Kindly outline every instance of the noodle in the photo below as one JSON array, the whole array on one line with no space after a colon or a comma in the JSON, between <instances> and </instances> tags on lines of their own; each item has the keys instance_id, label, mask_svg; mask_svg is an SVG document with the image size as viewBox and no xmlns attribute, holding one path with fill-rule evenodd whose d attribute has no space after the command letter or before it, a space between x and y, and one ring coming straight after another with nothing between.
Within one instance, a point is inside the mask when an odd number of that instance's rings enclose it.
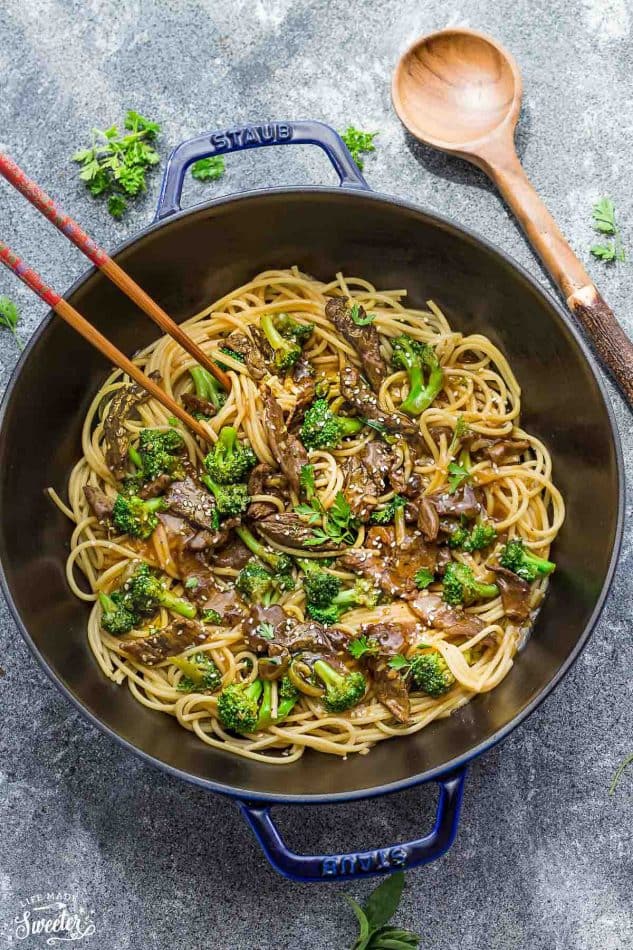
<instances>
[{"instance_id":1,"label":"noodle","mask_svg":"<svg viewBox=\"0 0 633 950\"><path fill-rule=\"evenodd\" d=\"M177 688L183 673L169 660L150 668L123 653L119 640L101 628L97 592L115 589L138 557L169 575L173 593L182 592L164 528L160 525L147 543L112 535L89 511L83 489L87 484L114 493L117 485L106 463L103 424L110 399L127 381L118 370L110 375L90 405L82 431L82 456L69 477L66 503L50 488L50 498L74 525L66 571L71 591L84 601L95 602L88 623L88 641L102 673L117 684L126 684L138 703L170 715L205 744L255 760L283 764L297 760L307 748L343 757L353 753L366 754L377 741L416 733L434 720L449 716L476 695L494 689L508 673L527 632L508 620L499 597L466 609L484 622L483 630L466 642L451 642L450 631L424 630L424 643L440 651L457 683L440 698L412 693L410 722L397 724L388 709L375 698L372 687L359 706L335 716L325 711L317 697L303 695L286 720L252 736L239 737L225 732L216 717L216 695L198 692L185 694ZM552 461L545 445L519 427L521 391L507 361L490 340L479 334L465 337L451 329L440 309L430 301L426 310L408 309L403 289L379 291L364 279L341 276L325 284L294 269L265 271L182 325L209 356L217 356L226 334L257 322L262 314L284 312L309 319L316 326L304 352L319 374L329 378L331 396L338 392L338 372L346 362L359 363L356 354L323 314L328 293L341 292L376 315L374 325L382 335L383 356L390 357L389 338L404 333L421 342L432 343L444 368L443 392L417 420L426 453L416 460L402 441L394 447L406 476L420 475L427 494L447 489L451 434L460 415L473 433L485 438L526 439L530 447L519 462L497 466L487 459L472 465L472 478L483 494L485 511L494 518L496 531L523 538L527 549L545 557L564 519L564 503L552 479ZM273 464L258 386L241 362L221 353L233 386L223 406L207 424L214 440L223 425L233 425L247 438L259 460ZM236 680L248 683L257 677L258 657L245 644L239 623L231 629L214 627L205 645L188 648L184 655L208 651L222 674L224 685ZM191 358L167 335L141 351L134 360L147 373L159 371L165 389L177 399L191 387ZM326 510L343 486L342 459L359 453L376 432L367 428L335 450L311 452L317 491ZM404 600L376 607L353 610L343 616L338 628L356 637L364 623L419 621ZM139 419L125 423L132 435L144 427L165 428L171 424L165 409L153 399L138 407ZM407 373L395 370L384 380L379 395L384 410L396 410L407 393ZM267 382L285 412L292 409L297 399L291 383L275 376ZM281 605L297 620L304 620L305 597L300 587L283 595ZM458 554L482 578L489 551ZM192 435L179 427L191 462L199 464L204 453ZM547 589L546 579L532 585L532 608L537 609ZM277 496L263 494L255 498L284 509ZM220 583L236 576L234 569L217 570ZM170 615L163 610L152 626L165 626ZM278 708L277 684L272 685L273 713ZM361 526L355 546L363 545L366 529ZM302 551L305 557L324 557L316 550ZM341 578L354 576L333 568Z\"/></svg>"}]
</instances>

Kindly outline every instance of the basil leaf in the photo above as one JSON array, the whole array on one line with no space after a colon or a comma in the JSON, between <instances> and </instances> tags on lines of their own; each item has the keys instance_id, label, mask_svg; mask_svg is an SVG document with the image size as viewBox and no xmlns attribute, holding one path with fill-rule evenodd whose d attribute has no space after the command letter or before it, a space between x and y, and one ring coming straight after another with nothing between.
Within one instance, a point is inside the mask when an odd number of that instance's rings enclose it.
<instances>
[{"instance_id":1,"label":"basil leaf","mask_svg":"<svg viewBox=\"0 0 633 950\"><path fill-rule=\"evenodd\" d=\"M404 885L404 874L401 870L387 877L370 895L363 908L372 928L376 929L381 927L389 921L395 913L400 902Z\"/></svg>"}]
</instances>

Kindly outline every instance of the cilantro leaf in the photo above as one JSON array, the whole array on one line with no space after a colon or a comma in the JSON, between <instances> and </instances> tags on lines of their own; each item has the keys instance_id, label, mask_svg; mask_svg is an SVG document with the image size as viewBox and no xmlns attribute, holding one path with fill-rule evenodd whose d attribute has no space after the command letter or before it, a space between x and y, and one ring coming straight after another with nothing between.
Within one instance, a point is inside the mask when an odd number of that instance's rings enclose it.
<instances>
[{"instance_id":1,"label":"cilantro leaf","mask_svg":"<svg viewBox=\"0 0 633 950\"><path fill-rule=\"evenodd\" d=\"M256 628L256 633L262 637L267 640L273 640L275 635L274 626L269 622L263 622Z\"/></svg>"},{"instance_id":2,"label":"cilantro leaf","mask_svg":"<svg viewBox=\"0 0 633 950\"><path fill-rule=\"evenodd\" d=\"M620 231L617 225L615 214L615 208L613 202L610 198L604 197L593 206L592 215L595 230L604 235L611 236L615 239L611 242L595 244L590 247L591 254L598 259L608 263L616 261L623 262L626 258L625 251L622 245Z\"/></svg>"},{"instance_id":3,"label":"cilantro leaf","mask_svg":"<svg viewBox=\"0 0 633 950\"><path fill-rule=\"evenodd\" d=\"M20 317L19 310L13 301L5 295L0 296L0 326L9 330L13 335L19 349L23 350L23 344L17 332L17 327Z\"/></svg>"},{"instance_id":4,"label":"cilantro leaf","mask_svg":"<svg viewBox=\"0 0 633 950\"><path fill-rule=\"evenodd\" d=\"M376 314L364 312L364 314L360 314L361 307L355 302L350 309L350 317L355 325L362 327L372 323L375 320Z\"/></svg>"},{"instance_id":5,"label":"cilantro leaf","mask_svg":"<svg viewBox=\"0 0 633 950\"><path fill-rule=\"evenodd\" d=\"M379 643L374 639L365 635L361 635L347 644L347 650L352 657L359 659L363 656L376 654L379 650Z\"/></svg>"},{"instance_id":6,"label":"cilantro leaf","mask_svg":"<svg viewBox=\"0 0 633 950\"><path fill-rule=\"evenodd\" d=\"M300 486L307 501L311 502L315 495L315 485L314 466L310 464L306 464L301 467L299 478Z\"/></svg>"},{"instance_id":7,"label":"cilantro leaf","mask_svg":"<svg viewBox=\"0 0 633 950\"><path fill-rule=\"evenodd\" d=\"M194 178L201 181L213 181L217 180L223 176L225 172L225 159L221 154L200 159L191 165L191 173Z\"/></svg>"},{"instance_id":8,"label":"cilantro leaf","mask_svg":"<svg viewBox=\"0 0 633 950\"><path fill-rule=\"evenodd\" d=\"M400 654L395 654L388 662L388 666L393 669L399 671L408 670L410 664L406 657Z\"/></svg>"},{"instance_id":9,"label":"cilantro leaf","mask_svg":"<svg viewBox=\"0 0 633 950\"><path fill-rule=\"evenodd\" d=\"M459 464L456 462L452 462L448 465L449 481L449 493L454 494L463 483L470 479L470 471L463 465Z\"/></svg>"},{"instance_id":10,"label":"cilantro leaf","mask_svg":"<svg viewBox=\"0 0 633 950\"><path fill-rule=\"evenodd\" d=\"M375 147L373 141L378 132L369 133L357 129L352 126L348 126L347 130L340 135L342 139L359 169L363 171L364 163L360 156L362 153L375 151Z\"/></svg>"}]
</instances>

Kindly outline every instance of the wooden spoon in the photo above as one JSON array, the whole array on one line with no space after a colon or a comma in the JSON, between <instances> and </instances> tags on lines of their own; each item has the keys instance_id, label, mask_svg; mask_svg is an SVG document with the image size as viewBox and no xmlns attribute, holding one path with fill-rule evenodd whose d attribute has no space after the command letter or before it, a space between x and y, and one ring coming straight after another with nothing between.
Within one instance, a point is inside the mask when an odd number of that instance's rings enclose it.
<instances>
[{"instance_id":1,"label":"wooden spoon","mask_svg":"<svg viewBox=\"0 0 633 950\"><path fill-rule=\"evenodd\" d=\"M528 238L564 295L570 310L588 334L599 357L612 374L629 404L633 409L633 345L577 258L525 173L514 147L514 133L521 106L522 82L518 67L512 56L490 37L475 31L451 28L420 38L400 59L393 78L392 95L396 112L407 129L417 138L430 146L465 159L480 168L493 180L519 220Z\"/></svg>"}]
</instances>

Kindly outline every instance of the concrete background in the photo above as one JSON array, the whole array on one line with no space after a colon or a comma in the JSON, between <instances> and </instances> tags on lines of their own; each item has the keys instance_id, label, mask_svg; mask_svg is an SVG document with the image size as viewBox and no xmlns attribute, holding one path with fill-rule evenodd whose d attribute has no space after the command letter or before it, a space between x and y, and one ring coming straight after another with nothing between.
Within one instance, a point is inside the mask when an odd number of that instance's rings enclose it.
<instances>
[{"instance_id":1,"label":"concrete background","mask_svg":"<svg viewBox=\"0 0 633 950\"><path fill-rule=\"evenodd\" d=\"M118 225L83 191L69 158L93 125L107 127L132 107L162 123L161 153L197 132L251 120L310 117L381 132L365 173L373 186L449 214L499 244L549 286L512 218L479 172L409 144L390 107L389 81L398 53L419 34L457 22L492 32L514 52L524 74L525 102L518 143L528 172L628 331L633 334L630 262L610 268L589 257L591 203L603 193L614 197L629 252L633 255L631 4L625 0L465 0L458 5L430 1L296 0L0 0L0 143L105 245L113 247L152 218L160 175L154 176L147 197ZM166 778L88 727L48 681L27 652L3 604L0 608L0 662L7 674L0 682L0 932L9 946L10 922L27 896L46 890L76 891L93 911L97 934L85 943L103 950L287 949L344 950L353 943L354 923L342 891L362 899L371 885L301 886L284 881L268 867L232 803ZM448 857L410 876L398 921L420 932L425 950L625 950L633 944L631 842L632 773L624 778L614 799L606 792L617 762L633 748L631 604L631 534L629 530L613 591L588 649L557 691L508 741L472 766L460 834ZM306 811L279 810L280 821L292 843L323 849L384 844L416 833L431 819L433 792L425 787L372 803ZM5 185L0 188L0 233L60 290L84 270L84 260ZM332 171L314 149L233 157L220 185L190 185L188 201L253 185L333 181ZM1 273L0 292L10 293L22 307L25 338L46 313L8 273ZM630 415L609 383L629 467L633 445ZM18 356L9 334L0 332L0 382L5 385Z\"/></svg>"}]
</instances>

